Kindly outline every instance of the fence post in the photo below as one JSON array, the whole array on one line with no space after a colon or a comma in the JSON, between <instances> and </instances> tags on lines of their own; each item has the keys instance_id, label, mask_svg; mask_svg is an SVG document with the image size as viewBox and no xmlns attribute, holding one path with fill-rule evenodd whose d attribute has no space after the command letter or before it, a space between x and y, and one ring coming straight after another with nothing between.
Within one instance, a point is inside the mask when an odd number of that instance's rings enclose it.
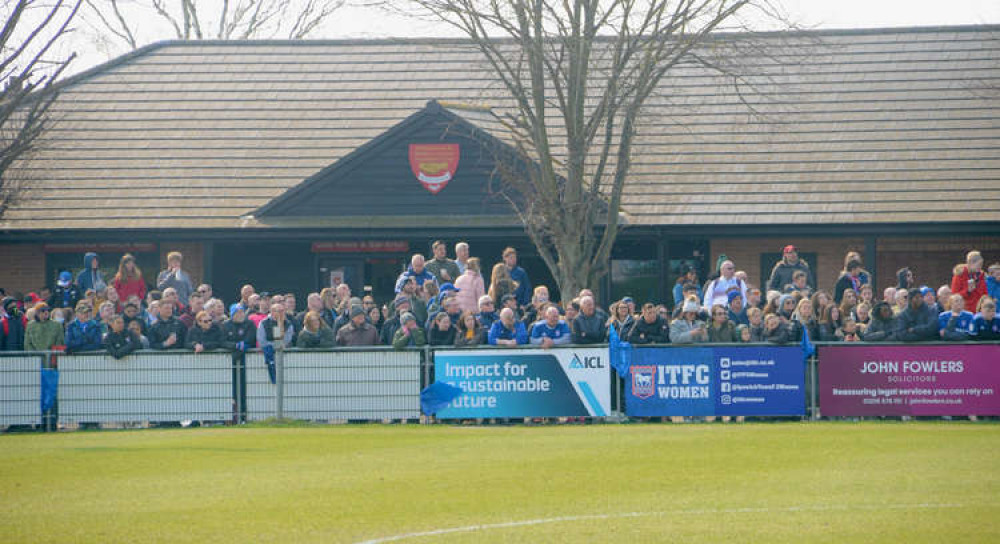
<instances>
[{"instance_id":1,"label":"fence post","mask_svg":"<svg viewBox=\"0 0 1000 544\"><path fill-rule=\"evenodd\" d=\"M423 348L423 374L424 372L422 388L431 385L431 370L433 353L429 345L425 345Z\"/></svg>"},{"instance_id":2,"label":"fence post","mask_svg":"<svg viewBox=\"0 0 1000 544\"><path fill-rule=\"evenodd\" d=\"M622 407L622 400L621 391L624 384L622 379L616 371L612 371L615 394L615 405L614 409L616 418L622 418L624 415L624 411Z\"/></svg>"},{"instance_id":3,"label":"fence post","mask_svg":"<svg viewBox=\"0 0 1000 544\"><path fill-rule=\"evenodd\" d=\"M811 407L810 412L811 420L815 421L820 419L817 400L818 396L818 354L814 354L810 356L810 368L811 372L809 377L811 385L810 398Z\"/></svg>"},{"instance_id":4,"label":"fence post","mask_svg":"<svg viewBox=\"0 0 1000 544\"><path fill-rule=\"evenodd\" d=\"M244 404L245 396L245 364L246 356L245 352L234 352L232 356L233 368L233 382L234 386L233 391L235 411L234 409L233 424L239 424L245 422L244 412L245 408Z\"/></svg>"},{"instance_id":5,"label":"fence post","mask_svg":"<svg viewBox=\"0 0 1000 544\"><path fill-rule=\"evenodd\" d=\"M275 351L276 379L276 418L280 420L284 418L284 343L283 338L274 341Z\"/></svg>"}]
</instances>

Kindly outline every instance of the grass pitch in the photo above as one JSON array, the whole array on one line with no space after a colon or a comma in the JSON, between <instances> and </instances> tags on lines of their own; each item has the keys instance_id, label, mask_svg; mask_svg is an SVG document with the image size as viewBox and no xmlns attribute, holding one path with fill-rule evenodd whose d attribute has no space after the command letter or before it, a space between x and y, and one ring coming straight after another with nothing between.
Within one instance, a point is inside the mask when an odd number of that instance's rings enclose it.
<instances>
[{"instance_id":1,"label":"grass pitch","mask_svg":"<svg viewBox=\"0 0 1000 544\"><path fill-rule=\"evenodd\" d=\"M959 422L840 423L549 426L535 427L355 426L225 428L0 436L0 541L7 542L473 542L949 542L1000 542L1000 424Z\"/></svg>"}]
</instances>

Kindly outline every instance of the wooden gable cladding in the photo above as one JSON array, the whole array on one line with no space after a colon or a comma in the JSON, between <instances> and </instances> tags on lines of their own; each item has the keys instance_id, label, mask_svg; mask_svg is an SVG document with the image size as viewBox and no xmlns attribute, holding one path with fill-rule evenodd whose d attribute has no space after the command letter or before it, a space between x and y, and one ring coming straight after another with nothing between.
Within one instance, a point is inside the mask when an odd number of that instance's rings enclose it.
<instances>
[{"instance_id":1,"label":"wooden gable cladding","mask_svg":"<svg viewBox=\"0 0 1000 544\"><path fill-rule=\"evenodd\" d=\"M350 216L506 216L514 215L507 201L498 193L499 185L494 175L494 162L490 151L483 146L482 130L431 100L426 107L252 213L255 218ZM441 172L435 172L437 184L421 183L412 166L421 159L412 157L412 153L427 150L427 146L449 146L457 152L457 166L440 164Z\"/></svg>"}]
</instances>

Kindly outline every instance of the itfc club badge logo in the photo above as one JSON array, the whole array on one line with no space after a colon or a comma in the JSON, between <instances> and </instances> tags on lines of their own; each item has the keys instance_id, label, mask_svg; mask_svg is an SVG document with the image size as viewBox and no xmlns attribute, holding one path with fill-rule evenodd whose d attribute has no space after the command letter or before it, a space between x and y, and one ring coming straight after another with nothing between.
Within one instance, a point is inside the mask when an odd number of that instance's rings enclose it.
<instances>
[{"instance_id":1,"label":"itfc club badge logo","mask_svg":"<svg viewBox=\"0 0 1000 544\"><path fill-rule=\"evenodd\" d=\"M632 395L642 399L650 398L654 393L654 387L656 371L656 366L634 366L630 368L632 384Z\"/></svg>"},{"instance_id":2,"label":"itfc club badge logo","mask_svg":"<svg viewBox=\"0 0 1000 544\"><path fill-rule=\"evenodd\" d=\"M431 193L435 195L445 188L456 172L459 161L460 151L460 144L409 144L409 161L413 173L423 186Z\"/></svg>"}]
</instances>

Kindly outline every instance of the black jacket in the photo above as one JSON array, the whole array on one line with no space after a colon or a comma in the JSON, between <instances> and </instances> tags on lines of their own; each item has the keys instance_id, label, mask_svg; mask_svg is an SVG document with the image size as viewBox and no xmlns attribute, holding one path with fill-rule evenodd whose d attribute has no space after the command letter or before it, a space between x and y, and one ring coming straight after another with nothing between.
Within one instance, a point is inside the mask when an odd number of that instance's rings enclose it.
<instances>
[{"instance_id":1,"label":"black jacket","mask_svg":"<svg viewBox=\"0 0 1000 544\"><path fill-rule=\"evenodd\" d=\"M116 333L110 330L103 341L104 347L113 358L120 359L142 348L141 339L133 332L125 329L120 333Z\"/></svg>"},{"instance_id":2,"label":"black jacket","mask_svg":"<svg viewBox=\"0 0 1000 544\"><path fill-rule=\"evenodd\" d=\"M937 339L938 325L938 318L926 304L922 304L916 311L910 305L896 317L897 326L896 339L904 342L925 341Z\"/></svg>"},{"instance_id":3,"label":"black jacket","mask_svg":"<svg viewBox=\"0 0 1000 544\"><path fill-rule=\"evenodd\" d=\"M301 330L298 334L296 341L296 347L306 349L323 349L335 347L336 343L332 329L323 323L315 334L307 329Z\"/></svg>"},{"instance_id":4,"label":"black jacket","mask_svg":"<svg viewBox=\"0 0 1000 544\"><path fill-rule=\"evenodd\" d=\"M795 272L801 270L807 274L807 286L814 287L816 283L811 270L807 262L800 258L796 264L787 264L782 257L773 267L768 281L768 290L782 291L785 285L793 283L792 279Z\"/></svg>"},{"instance_id":5,"label":"black jacket","mask_svg":"<svg viewBox=\"0 0 1000 544\"><path fill-rule=\"evenodd\" d=\"M785 323L781 323L772 331L763 330L763 340L770 343L783 344L794 341L794 331Z\"/></svg>"},{"instance_id":6,"label":"black jacket","mask_svg":"<svg viewBox=\"0 0 1000 544\"><path fill-rule=\"evenodd\" d=\"M571 327L572 331L572 340L574 344L596 344L605 342L607 331L606 323L609 317L600 310L596 310L592 317L585 316L582 312L574 319Z\"/></svg>"},{"instance_id":7,"label":"black jacket","mask_svg":"<svg viewBox=\"0 0 1000 544\"><path fill-rule=\"evenodd\" d=\"M837 305L840 305L843 297L843 292L848 289L854 290L854 285L848 273L843 273L837 281L834 287L834 300Z\"/></svg>"},{"instance_id":8,"label":"black jacket","mask_svg":"<svg viewBox=\"0 0 1000 544\"><path fill-rule=\"evenodd\" d=\"M181 349L185 347L185 343L187 330L183 323L176 316L172 316L169 320L160 319L150 328L148 336L151 349L161 350L166 349ZM163 343L167 340L171 333L175 333L177 338L176 342L168 347L164 347Z\"/></svg>"},{"instance_id":9,"label":"black jacket","mask_svg":"<svg viewBox=\"0 0 1000 544\"><path fill-rule=\"evenodd\" d=\"M385 345L392 345L393 338L396 332L400 327L399 314L385 321L382 326L380 332L380 344Z\"/></svg>"},{"instance_id":10,"label":"black jacket","mask_svg":"<svg viewBox=\"0 0 1000 544\"><path fill-rule=\"evenodd\" d=\"M222 328L222 348L236 352L238 343L244 342L244 350L255 348L256 340L256 327L253 322L247 319L240 323L237 323L230 319L223 323Z\"/></svg>"},{"instance_id":11,"label":"black jacket","mask_svg":"<svg viewBox=\"0 0 1000 544\"><path fill-rule=\"evenodd\" d=\"M427 343L430 345L453 346L455 343L456 334L457 332L454 326L449 327L447 331L442 331L436 326L426 330L427 334Z\"/></svg>"},{"instance_id":12,"label":"black jacket","mask_svg":"<svg viewBox=\"0 0 1000 544\"><path fill-rule=\"evenodd\" d=\"M48 305L52 308L75 308L81 297L80 289L72 283L65 287L57 286L52 290L52 294L47 301Z\"/></svg>"},{"instance_id":13,"label":"black jacket","mask_svg":"<svg viewBox=\"0 0 1000 544\"><path fill-rule=\"evenodd\" d=\"M881 308L889 308L889 305L883 301L876 303L871 313L871 319L865 332L861 338L867 342L882 342L895 340L896 332L898 328L896 321L896 317L890 314L890 318L884 320L880 318L881 312Z\"/></svg>"},{"instance_id":14,"label":"black jacket","mask_svg":"<svg viewBox=\"0 0 1000 544\"><path fill-rule=\"evenodd\" d=\"M643 317L639 317L623 339L633 344L662 344L669 343L669 323L658 314L654 323L647 323Z\"/></svg>"},{"instance_id":15,"label":"black jacket","mask_svg":"<svg viewBox=\"0 0 1000 544\"><path fill-rule=\"evenodd\" d=\"M221 327L217 323L212 323L209 329L205 330L196 324L188 331L186 345L187 349L194 349L195 344L202 344L204 350L211 350L222 349L224 342L224 334Z\"/></svg>"}]
</instances>

